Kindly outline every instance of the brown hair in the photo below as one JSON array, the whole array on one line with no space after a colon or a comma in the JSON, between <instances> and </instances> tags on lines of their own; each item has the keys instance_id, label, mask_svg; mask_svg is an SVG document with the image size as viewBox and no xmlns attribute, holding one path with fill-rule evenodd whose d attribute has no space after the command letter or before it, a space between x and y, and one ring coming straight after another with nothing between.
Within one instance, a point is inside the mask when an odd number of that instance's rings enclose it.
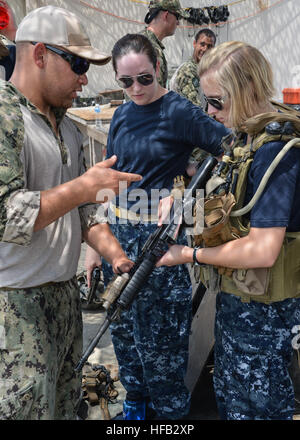
<instances>
[{"instance_id":1,"label":"brown hair","mask_svg":"<svg viewBox=\"0 0 300 440\"><path fill-rule=\"evenodd\" d=\"M142 53L148 56L150 61L156 70L157 58L156 52L152 44L149 39L145 36L141 34L127 34L117 41L114 46L112 52L112 62L115 73L117 73L117 68L116 63L117 59L122 57L127 54L131 52L138 53Z\"/></svg>"}]
</instances>

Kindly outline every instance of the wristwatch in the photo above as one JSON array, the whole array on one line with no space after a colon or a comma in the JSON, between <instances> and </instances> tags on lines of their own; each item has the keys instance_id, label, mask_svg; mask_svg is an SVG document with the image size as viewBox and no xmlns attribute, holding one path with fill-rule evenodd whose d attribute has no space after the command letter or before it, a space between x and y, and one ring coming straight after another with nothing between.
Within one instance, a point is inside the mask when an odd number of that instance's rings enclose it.
<instances>
[{"instance_id":1,"label":"wristwatch","mask_svg":"<svg viewBox=\"0 0 300 440\"><path fill-rule=\"evenodd\" d=\"M201 247L195 247L193 251L193 261L194 265L201 266L205 265L204 264L198 261L196 255L197 250Z\"/></svg>"}]
</instances>

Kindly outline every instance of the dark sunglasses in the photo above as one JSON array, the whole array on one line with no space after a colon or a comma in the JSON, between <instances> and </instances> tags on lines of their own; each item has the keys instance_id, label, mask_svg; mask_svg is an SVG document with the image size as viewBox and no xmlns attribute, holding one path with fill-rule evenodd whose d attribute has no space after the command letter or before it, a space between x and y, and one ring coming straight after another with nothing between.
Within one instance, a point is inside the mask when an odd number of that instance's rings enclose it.
<instances>
[{"instance_id":1,"label":"dark sunglasses","mask_svg":"<svg viewBox=\"0 0 300 440\"><path fill-rule=\"evenodd\" d=\"M79 75L81 75L85 74L88 70L90 66L90 62L87 60L83 58L64 51L62 50L47 44L43 43L46 48L62 57L63 59L69 63L73 72ZM37 42L32 42L33 45L37 44Z\"/></svg>"},{"instance_id":2,"label":"dark sunglasses","mask_svg":"<svg viewBox=\"0 0 300 440\"><path fill-rule=\"evenodd\" d=\"M144 73L146 74L142 74L134 76L123 76L119 78L116 78L118 85L122 88L126 89L132 86L134 82L134 79L136 79L138 83L139 83L144 86L147 86L153 83L154 79L153 75L152 74Z\"/></svg>"},{"instance_id":3,"label":"dark sunglasses","mask_svg":"<svg viewBox=\"0 0 300 440\"><path fill-rule=\"evenodd\" d=\"M180 20L181 16L180 14L166 10L163 11L166 11L175 16L178 22Z\"/></svg>"},{"instance_id":4,"label":"dark sunglasses","mask_svg":"<svg viewBox=\"0 0 300 440\"><path fill-rule=\"evenodd\" d=\"M222 110L224 105L225 99L224 97L217 98L209 97L204 96L206 102L218 110Z\"/></svg>"}]
</instances>

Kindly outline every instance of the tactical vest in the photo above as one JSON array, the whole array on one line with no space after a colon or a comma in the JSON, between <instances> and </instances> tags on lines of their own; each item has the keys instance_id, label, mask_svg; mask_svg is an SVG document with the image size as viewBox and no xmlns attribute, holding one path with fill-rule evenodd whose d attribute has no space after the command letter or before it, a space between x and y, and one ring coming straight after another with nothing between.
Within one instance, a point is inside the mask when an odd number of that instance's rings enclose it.
<instances>
[{"instance_id":1,"label":"tactical vest","mask_svg":"<svg viewBox=\"0 0 300 440\"><path fill-rule=\"evenodd\" d=\"M245 214L250 211L262 192L268 179L284 154L293 146L300 147L300 114L286 106L273 102L272 104L278 108L281 113L268 113L257 116L248 120L232 146L224 145L225 153L222 161L218 166L215 173L207 183L204 207L205 226L202 235L194 237L194 243L205 247L214 246L248 235L250 228L249 221ZM248 302L253 300L265 303L269 303L300 296L300 231L298 232L286 232L282 248L273 268L243 269L213 268L220 277L220 290L240 296L242 301ZM270 166L262 180L257 192L251 202L244 207L248 173L254 158L255 152L265 143L283 140L286 144ZM203 266L199 268L201 281L207 286L211 283L212 271L212 266ZM242 136L250 134L252 140L250 144L242 145Z\"/></svg>"}]
</instances>

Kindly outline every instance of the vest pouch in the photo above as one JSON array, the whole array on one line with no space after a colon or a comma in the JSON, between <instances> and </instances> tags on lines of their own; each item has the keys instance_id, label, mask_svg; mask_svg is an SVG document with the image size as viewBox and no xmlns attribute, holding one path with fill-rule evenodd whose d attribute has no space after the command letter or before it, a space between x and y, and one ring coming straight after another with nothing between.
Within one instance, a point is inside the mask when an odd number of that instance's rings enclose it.
<instances>
[{"instance_id":1,"label":"vest pouch","mask_svg":"<svg viewBox=\"0 0 300 440\"><path fill-rule=\"evenodd\" d=\"M269 268L263 268L243 270L234 270L232 277L222 277L221 284L221 290L225 292L241 296L242 301L249 301L254 300L268 304L275 302L282 301L288 298L300 297L300 232L286 232L285 238L279 255L273 267Z\"/></svg>"},{"instance_id":2,"label":"vest pouch","mask_svg":"<svg viewBox=\"0 0 300 440\"><path fill-rule=\"evenodd\" d=\"M216 196L205 201L204 206L204 210L205 226L202 233L202 237L205 247L214 247L235 239L239 238L238 230L232 226L229 216L232 209L235 204L235 197L230 193L222 196ZM231 276L232 270L231 268L217 267L219 275L224 275Z\"/></svg>"},{"instance_id":3,"label":"vest pouch","mask_svg":"<svg viewBox=\"0 0 300 440\"><path fill-rule=\"evenodd\" d=\"M220 279L219 268L214 266L210 266L208 265L206 266L197 267L198 271L197 272L197 280L195 276L195 278L197 282L202 282L202 283L206 288L208 293L215 294L217 294L220 290Z\"/></svg>"},{"instance_id":4,"label":"vest pouch","mask_svg":"<svg viewBox=\"0 0 300 440\"><path fill-rule=\"evenodd\" d=\"M222 196L218 196L205 200L204 207L204 214L205 226L202 233L202 237L205 245L205 247L214 247L240 237L239 236L238 231L232 227L229 221L229 216L232 209L235 204L235 197L230 193Z\"/></svg>"},{"instance_id":5,"label":"vest pouch","mask_svg":"<svg viewBox=\"0 0 300 440\"><path fill-rule=\"evenodd\" d=\"M288 298L300 296L300 232L287 232L284 241L281 251L277 260L271 271L270 291L272 300L277 301Z\"/></svg>"},{"instance_id":6,"label":"vest pouch","mask_svg":"<svg viewBox=\"0 0 300 440\"><path fill-rule=\"evenodd\" d=\"M252 295L256 296L259 295L263 295L267 292L270 280L270 272L269 268L256 268L252 269L235 269L232 273L232 280L240 292L248 295Z\"/></svg>"}]
</instances>

